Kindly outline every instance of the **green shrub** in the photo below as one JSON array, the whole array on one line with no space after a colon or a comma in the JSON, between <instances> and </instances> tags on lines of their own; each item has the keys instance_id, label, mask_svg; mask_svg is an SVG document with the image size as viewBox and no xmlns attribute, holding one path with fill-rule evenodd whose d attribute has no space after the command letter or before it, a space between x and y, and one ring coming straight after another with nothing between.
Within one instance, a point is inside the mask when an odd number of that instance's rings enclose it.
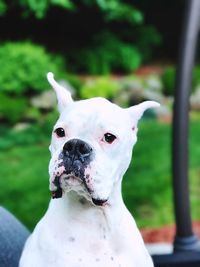
<instances>
[{"instance_id":1,"label":"green shrub","mask_svg":"<svg viewBox=\"0 0 200 267\"><path fill-rule=\"evenodd\" d=\"M16 97L14 98L6 95L2 93L0 93L0 116L10 123L15 123L20 120L23 116L28 105L27 100L24 98L20 97Z\"/></svg>"},{"instance_id":2,"label":"green shrub","mask_svg":"<svg viewBox=\"0 0 200 267\"><path fill-rule=\"evenodd\" d=\"M86 82L82 87L80 91L80 93L81 97L86 99L88 98L101 96L107 98L111 98L115 95L119 88L118 83L112 80L108 77L101 77L99 78L93 79L86 81Z\"/></svg>"},{"instance_id":3,"label":"green shrub","mask_svg":"<svg viewBox=\"0 0 200 267\"><path fill-rule=\"evenodd\" d=\"M197 87L198 86L200 85L200 67L199 65L197 66L193 69L192 87L193 89L193 92Z\"/></svg>"},{"instance_id":4,"label":"green shrub","mask_svg":"<svg viewBox=\"0 0 200 267\"><path fill-rule=\"evenodd\" d=\"M176 71L174 67L169 67L165 69L162 75L161 80L162 78L163 88L163 92L167 95L172 95L174 94L175 86L175 79Z\"/></svg>"},{"instance_id":5,"label":"green shrub","mask_svg":"<svg viewBox=\"0 0 200 267\"><path fill-rule=\"evenodd\" d=\"M1 91L18 95L32 91L35 92L39 92L44 90L49 87L45 76L48 71L54 72L57 78L64 72L64 64L63 60L59 57L48 54L42 46L36 45L29 42L20 42L12 43L8 42L0 46L0 63L1 67L0 84L0 89Z\"/></svg>"},{"instance_id":6,"label":"green shrub","mask_svg":"<svg viewBox=\"0 0 200 267\"><path fill-rule=\"evenodd\" d=\"M136 69L140 66L142 59L141 55L136 47L132 44L127 43L119 39L112 34L107 33L103 33L98 35L94 40L91 47L83 49L75 58L75 65L79 67L75 70L81 71L79 70L92 74L107 74L113 71L119 71L128 72L132 71Z\"/></svg>"},{"instance_id":7,"label":"green shrub","mask_svg":"<svg viewBox=\"0 0 200 267\"><path fill-rule=\"evenodd\" d=\"M37 17L35 18L41 19L45 16L48 10L51 6L57 6L62 8L67 9L73 10L74 6L73 2L70 0L50 0L46 1L42 0L27 0L13 1L11 5L4 0L0 0L0 15L4 15L5 14L7 10L11 9L14 7L18 9L21 8L22 10L22 15L25 17L29 16L33 14Z\"/></svg>"},{"instance_id":8,"label":"green shrub","mask_svg":"<svg viewBox=\"0 0 200 267\"><path fill-rule=\"evenodd\" d=\"M136 39L134 43L136 44L142 56L143 61L145 62L149 62L153 57L154 60L154 56L156 52L156 50L155 48L159 46L162 42L162 39L159 33L156 29L156 28L151 25L144 25L136 29L136 31L134 31L134 35L136 36Z\"/></svg>"},{"instance_id":9,"label":"green shrub","mask_svg":"<svg viewBox=\"0 0 200 267\"><path fill-rule=\"evenodd\" d=\"M174 95L175 87L176 71L175 67L169 67L167 68L166 68L162 75L163 91L166 95ZM200 84L200 66L196 66L193 68L192 79L192 91L193 93Z\"/></svg>"},{"instance_id":10,"label":"green shrub","mask_svg":"<svg viewBox=\"0 0 200 267\"><path fill-rule=\"evenodd\" d=\"M32 22L34 15L36 20L40 19L45 21L45 17L49 17L46 22L47 28L51 26L51 18L53 18L55 11L60 16L62 21L70 25L74 25L73 32L76 32L77 38L73 38L73 34L71 34L71 30L65 31L71 42L66 41L61 50L66 52L66 56L75 58L69 66L70 70L80 70L92 74L106 74L112 71L120 71L128 72L134 70L140 65L141 61L145 61L150 60L153 56L156 46L160 45L161 41L160 35L153 25L147 25L145 21L144 11L138 9L134 1L110 0L109 1L103 0L82 0L78 1L68 0L28 0L12 1L12 6L5 0L0 0L0 16L6 17L8 13L18 10L20 23L26 22L29 24ZM82 39L82 32L84 31L83 20L85 25L93 25L85 33ZM63 36L63 31L58 31L56 37ZM54 23L55 28L59 27L59 21ZM34 38L38 36L37 30L34 34ZM143 9L144 10L148 4L144 4Z\"/></svg>"}]
</instances>

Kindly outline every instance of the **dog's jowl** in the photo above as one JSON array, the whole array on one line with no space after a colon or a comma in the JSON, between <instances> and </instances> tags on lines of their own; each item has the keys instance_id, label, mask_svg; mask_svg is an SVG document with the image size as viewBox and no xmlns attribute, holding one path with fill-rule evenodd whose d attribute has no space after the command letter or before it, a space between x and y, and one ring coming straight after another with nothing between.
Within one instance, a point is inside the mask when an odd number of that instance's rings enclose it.
<instances>
[{"instance_id":1,"label":"dog's jowl","mask_svg":"<svg viewBox=\"0 0 200 267\"><path fill-rule=\"evenodd\" d=\"M152 267L153 263L145 247L141 236L134 220L124 204L121 193L122 178L128 167L132 156L132 149L137 140L137 124L146 109L159 106L155 101L147 101L132 107L124 109L103 98L95 98L78 101L73 101L69 92L55 81L51 72L47 77L49 82L56 92L60 115L53 129L50 148L51 158L49 165L49 186L52 196L47 212L37 225L25 245L20 262L20 267L92 267L96 266L103 267Z\"/></svg>"}]
</instances>

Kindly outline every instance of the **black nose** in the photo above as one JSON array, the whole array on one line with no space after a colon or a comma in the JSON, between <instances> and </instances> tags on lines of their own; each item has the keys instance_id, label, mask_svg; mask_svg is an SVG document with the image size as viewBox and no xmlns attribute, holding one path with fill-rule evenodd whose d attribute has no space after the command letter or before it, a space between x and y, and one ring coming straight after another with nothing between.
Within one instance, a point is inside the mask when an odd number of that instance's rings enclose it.
<instances>
[{"instance_id":1,"label":"black nose","mask_svg":"<svg viewBox=\"0 0 200 267\"><path fill-rule=\"evenodd\" d=\"M65 143L63 150L65 154L66 155L70 157L77 157L79 159L83 160L91 155L92 151L92 149L90 145L83 141L79 139L72 139Z\"/></svg>"}]
</instances>

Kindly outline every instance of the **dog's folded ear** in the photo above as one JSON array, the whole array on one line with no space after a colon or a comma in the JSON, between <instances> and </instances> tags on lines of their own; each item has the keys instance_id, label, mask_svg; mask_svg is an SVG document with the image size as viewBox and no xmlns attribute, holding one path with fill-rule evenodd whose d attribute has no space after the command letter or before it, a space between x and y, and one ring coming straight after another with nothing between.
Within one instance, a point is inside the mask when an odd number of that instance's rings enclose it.
<instances>
[{"instance_id":1,"label":"dog's folded ear","mask_svg":"<svg viewBox=\"0 0 200 267\"><path fill-rule=\"evenodd\" d=\"M150 108L155 108L160 106L161 105L157 102L153 101L145 101L137 105L131 107L127 109L130 114L131 114L131 116L135 121L136 122L140 119L145 111Z\"/></svg>"},{"instance_id":2,"label":"dog's folded ear","mask_svg":"<svg viewBox=\"0 0 200 267\"><path fill-rule=\"evenodd\" d=\"M68 104L69 104L73 102L70 92L65 88L60 85L54 80L54 76L53 73L49 72L47 75L47 77L48 81L55 91L57 96L58 105L58 109L60 113Z\"/></svg>"}]
</instances>

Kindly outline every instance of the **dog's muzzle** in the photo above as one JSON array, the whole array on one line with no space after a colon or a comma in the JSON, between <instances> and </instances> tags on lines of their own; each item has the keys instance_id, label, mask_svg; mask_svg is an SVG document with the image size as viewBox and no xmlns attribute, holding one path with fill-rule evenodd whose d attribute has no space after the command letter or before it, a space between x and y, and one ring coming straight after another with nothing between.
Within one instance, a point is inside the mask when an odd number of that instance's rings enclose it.
<instances>
[{"instance_id":1,"label":"dog's muzzle","mask_svg":"<svg viewBox=\"0 0 200 267\"><path fill-rule=\"evenodd\" d=\"M93 157L93 150L90 145L85 142L85 141L78 139L72 139L70 140L64 144L63 149L59 157L62 161L62 163L61 163L65 170L63 174L67 175L69 177L71 176L76 177L80 179L85 183L85 170L88 165L91 161ZM62 190L60 186L60 177L56 175L54 183L56 185L57 189L56 191L52 192L52 196L53 198L57 198L62 197Z\"/></svg>"}]
</instances>

